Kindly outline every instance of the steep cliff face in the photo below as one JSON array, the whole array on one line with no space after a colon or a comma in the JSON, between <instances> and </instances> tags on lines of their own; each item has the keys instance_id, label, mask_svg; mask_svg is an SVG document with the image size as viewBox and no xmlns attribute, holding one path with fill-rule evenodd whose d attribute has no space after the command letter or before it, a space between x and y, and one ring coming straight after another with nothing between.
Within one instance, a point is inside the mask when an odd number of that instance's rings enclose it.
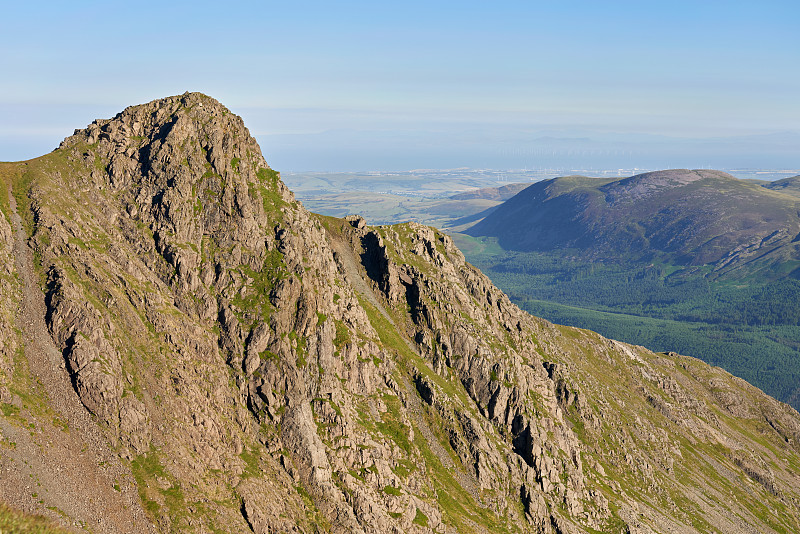
<instances>
[{"instance_id":1,"label":"steep cliff face","mask_svg":"<svg viewBox=\"0 0 800 534\"><path fill-rule=\"evenodd\" d=\"M19 283L15 275L13 248L14 242L9 209L4 207L4 217L0 217L0 402L8 403L11 399L9 390L10 380L13 369L13 359L18 349L18 339L14 332L14 316L20 297L20 290ZM10 190L4 190L1 195L5 197L7 201Z\"/></svg>"},{"instance_id":2,"label":"steep cliff face","mask_svg":"<svg viewBox=\"0 0 800 534\"><path fill-rule=\"evenodd\" d=\"M2 467L11 482L0 489L0 498L19 508L49 515L68 525L122 532L509 532L676 531L776 532L799 530L800 418L797 413L722 371L676 355L655 354L575 329L558 327L521 312L463 257L447 236L417 224L370 228L358 216L343 220L308 214L269 167L240 119L212 99L195 92L134 107L76 132L51 154L29 162L1 165L2 177L14 194L0 206L0 259L5 258L0 306ZM69 506L69 500L103 505Z\"/></svg>"}]
</instances>

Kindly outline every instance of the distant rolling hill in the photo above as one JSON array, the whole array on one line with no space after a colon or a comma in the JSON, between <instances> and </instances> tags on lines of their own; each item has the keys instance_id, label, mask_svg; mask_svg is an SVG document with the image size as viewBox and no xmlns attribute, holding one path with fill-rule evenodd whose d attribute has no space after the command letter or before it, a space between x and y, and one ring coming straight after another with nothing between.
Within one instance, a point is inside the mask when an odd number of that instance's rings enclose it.
<instances>
[{"instance_id":1,"label":"distant rolling hill","mask_svg":"<svg viewBox=\"0 0 800 534\"><path fill-rule=\"evenodd\" d=\"M530 183L514 183L498 187L489 187L477 189L450 196L449 198L453 200L481 200L504 201L509 199L524 189L530 186Z\"/></svg>"},{"instance_id":2,"label":"distant rolling hill","mask_svg":"<svg viewBox=\"0 0 800 534\"><path fill-rule=\"evenodd\" d=\"M303 200L305 207L322 214L339 217L356 212L372 224L387 224L409 221L419 222L457 231L473 224L497 206L531 184L531 182L509 184L498 187L475 188L474 184L481 183L480 178L442 178L437 175L423 175L433 183L426 194L410 194L402 188L409 190L421 186L420 177L413 177L418 182L403 183L409 178L405 175L384 177L379 182L387 191L367 190L366 178L352 180L346 184L337 181L338 175L327 176L331 188L340 187L341 191L320 193L314 181L305 177L295 178L295 183L305 187ZM460 190L466 187L474 187L468 191L446 196L445 188L450 187ZM362 187L365 189L348 189L348 187Z\"/></svg>"},{"instance_id":3,"label":"distant rolling hill","mask_svg":"<svg viewBox=\"0 0 800 534\"><path fill-rule=\"evenodd\" d=\"M543 181L530 186L494 210L465 233L474 236L495 236L503 249L519 251L536 251L573 250L593 260L646 262L655 260L681 266L708 266L715 275L742 276L768 267L779 275L797 277L800 254L800 198L788 192L796 189L800 195L800 178L796 177L764 185L738 179L721 171L698 170L669 170L648 173L622 179L593 178L572 176Z\"/></svg>"}]
</instances>

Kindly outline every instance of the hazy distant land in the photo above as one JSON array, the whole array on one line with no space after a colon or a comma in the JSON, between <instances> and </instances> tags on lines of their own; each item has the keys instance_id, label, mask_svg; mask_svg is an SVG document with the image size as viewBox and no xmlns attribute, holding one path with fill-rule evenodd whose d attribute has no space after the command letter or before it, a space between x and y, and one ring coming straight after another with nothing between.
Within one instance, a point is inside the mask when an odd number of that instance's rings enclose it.
<instances>
[{"instance_id":1,"label":"hazy distant land","mask_svg":"<svg viewBox=\"0 0 800 534\"><path fill-rule=\"evenodd\" d=\"M611 169L575 169L569 168L501 170L487 169L456 168L452 169L422 169L398 172L383 171L367 172L282 172L282 178L309 210L322 214L340 217L355 213L362 215L371 224L388 224L407 221L414 221L442 228L450 228L461 219L493 207L501 202L497 198L451 199L454 195L486 188L499 188L517 183L530 184L542 180L561 176L578 175L601 177L626 177L654 170L639 168ZM800 169L722 169L737 178L768 181L778 180L800 174Z\"/></svg>"}]
</instances>

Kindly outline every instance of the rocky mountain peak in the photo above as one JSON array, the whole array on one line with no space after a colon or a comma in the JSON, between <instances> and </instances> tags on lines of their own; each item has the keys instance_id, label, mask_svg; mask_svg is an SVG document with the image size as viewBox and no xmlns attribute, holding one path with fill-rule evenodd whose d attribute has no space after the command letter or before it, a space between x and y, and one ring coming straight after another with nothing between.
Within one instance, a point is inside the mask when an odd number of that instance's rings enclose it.
<instances>
[{"instance_id":1,"label":"rocky mountain peak","mask_svg":"<svg viewBox=\"0 0 800 534\"><path fill-rule=\"evenodd\" d=\"M83 130L76 130L74 135L64 140L60 146L62 150L83 147L83 157L94 156L98 179L107 178L111 187L116 190L137 186L145 181L163 189L182 188L187 180L212 174L234 182L256 183L265 180L268 167L257 144L240 117L232 113L216 100L200 93L186 93L179 96L170 97L127 108L112 119L97 120ZM278 184L274 174L270 172L274 188L288 201L293 200L290 192ZM235 194L236 188L232 187L231 194Z\"/></svg>"},{"instance_id":2,"label":"rocky mountain peak","mask_svg":"<svg viewBox=\"0 0 800 534\"><path fill-rule=\"evenodd\" d=\"M131 108L76 132L51 154L32 161L0 166L0 174L15 194L2 208L15 228L0 216L0 258L8 258L0 291L0 397L2 403L0 455L5 469L0 499L76 524L98 524L107 532L512 532L677 531L798 530L800 415L723 372L700 362L611 341L592 333L553 325L525 314L464 258L447 235L415 223L370 228L360 217L337 219L308 214L269 167L240 119L207 96L190 93ZM30 497L31 466L42 466L35 474L47 482ZM21 303L31 312L17 322L14 311ZM102 494L105 507L76 504L93 502ZM85 458L78 467L63 458Z\"/></svg>"}]
</instances>

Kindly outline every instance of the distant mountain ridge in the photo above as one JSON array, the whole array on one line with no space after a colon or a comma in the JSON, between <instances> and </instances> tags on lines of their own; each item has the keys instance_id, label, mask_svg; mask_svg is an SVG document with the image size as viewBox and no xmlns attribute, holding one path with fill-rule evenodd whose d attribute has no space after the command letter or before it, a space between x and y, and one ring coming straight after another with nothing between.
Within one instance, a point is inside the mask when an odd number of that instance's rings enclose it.
<instances>
[{"instance_id":1,"label":"distant mountain ridge","mask_svg":"<svg viewBox=\"0 0 800 534\"><path fill-rule=\"evenodd\" d=\"M677 169L646 173L622 179L594 178L574 176L553 179L533 184L494 210L466 232L474 236L495 236L505 250L538 251L573 249L596 259L619 261L633 260L640 261L655 260L687 266L711 265L717 275L736 275L739 268L748 265L747 272L771 267L800 258L797 241L800 234L800 199L783 191L795 187L800 180L791 178L763 186L736 178L722 171Z\"/></svg>"}]
</instances>

